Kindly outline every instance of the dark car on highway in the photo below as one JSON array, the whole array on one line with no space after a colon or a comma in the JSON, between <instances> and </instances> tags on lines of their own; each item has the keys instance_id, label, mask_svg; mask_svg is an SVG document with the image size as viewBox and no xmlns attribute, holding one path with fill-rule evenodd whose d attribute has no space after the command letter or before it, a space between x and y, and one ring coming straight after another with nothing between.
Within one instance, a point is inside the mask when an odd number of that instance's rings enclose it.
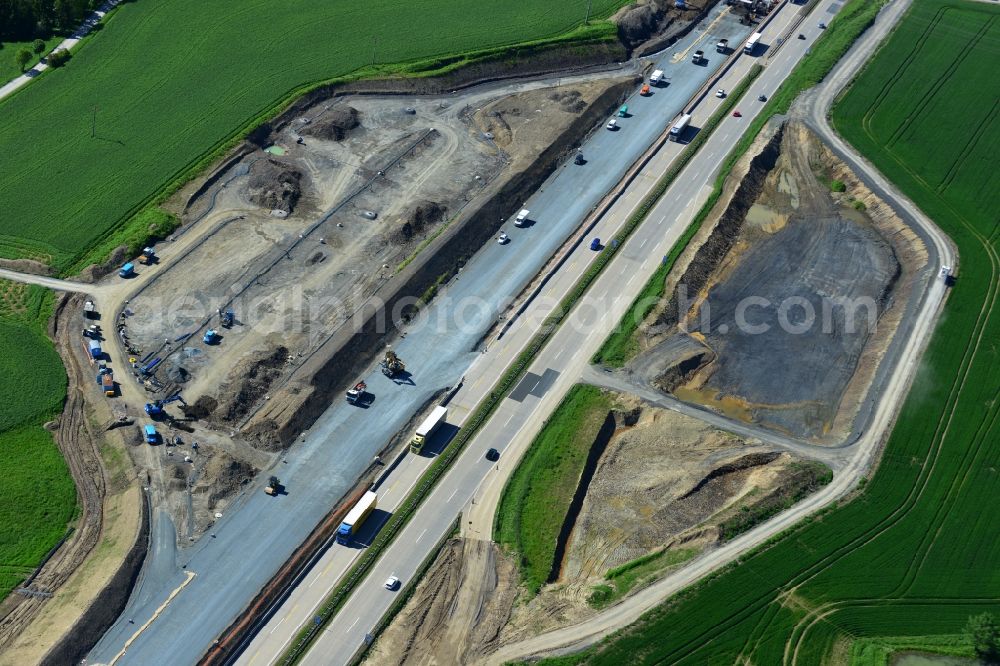
<instances>
[{"instance_id":1,"label":"dark car on highway","mask_svg":"<svg viewBox=\"0 0 1000 666\"><path fill-rule=\"evenodd\" d=\"M494 461L499 460L500 454L498 450L494 448L490 448L487 452L485 456L487 460Z\"/></svg>"}]
</instances>

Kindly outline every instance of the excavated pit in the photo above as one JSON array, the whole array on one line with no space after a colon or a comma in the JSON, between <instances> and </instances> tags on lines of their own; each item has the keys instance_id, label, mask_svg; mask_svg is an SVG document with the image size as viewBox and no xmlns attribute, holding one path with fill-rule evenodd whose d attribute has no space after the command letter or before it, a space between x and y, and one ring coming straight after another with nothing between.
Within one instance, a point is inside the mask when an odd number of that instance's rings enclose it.
<instances>
[{"instance_id":1,"label":"excavated pit","mask_svg":"<svg viewBox=\"0 0 1000 666\"><path fill-rule=\"evenodd\" d=\"M893 335L927 255L923 244L894 212L876 198L800 122L773 125L758 140L755 151L735 171L721 201L679 261L677 273L668 277L668 295L639 330L641 353L629 363L629 369L663 391L735 418L816 443L838 443L849 435L866 390Z\"/></svg>"}]
</instances>

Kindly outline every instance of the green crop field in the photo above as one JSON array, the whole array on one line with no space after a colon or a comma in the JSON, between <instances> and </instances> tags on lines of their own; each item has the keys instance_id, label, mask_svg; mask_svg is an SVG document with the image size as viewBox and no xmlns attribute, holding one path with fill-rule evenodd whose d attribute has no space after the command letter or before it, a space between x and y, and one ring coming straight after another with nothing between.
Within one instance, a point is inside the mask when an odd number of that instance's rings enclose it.
<instances>
[{"instance_id":1,"label":"green crop field","mask_svg":"<svg viewBox=\"0 0 1000 666\"><path fill-rule=\"evenodd\" d=\"M719 573L686 590L589 651L550 662L609 664L635 663L760 664L882 663L894 649L940 648L968 653L959 636L969 616L985 611L1000 612L1000 552L994 506L1000 489L1000 315L997 305L1000 282L1000 180L992 160L1000 146L1000 86L987 63L995 62L1000 38L1000 8L973 2L917 0L905 19L834 110L835 126L947 232L960 250L960 274L876 473L857 496L806 521Z\"/></svg>"},{"instance_id":2,"label":"green crop field","mask_svg":"<svg viewBox=\"0 0 1000 666\"><path fill-rule=\"evenodd\" d=\"M0 502L0 597L4 597L26 577L65 533L76 507L76 492L67 467L51 436L40 425L60 410L66 389L66 377L60 358L45 335L43 327L52 310L52 294L44 289L0 280L0 337L6 346L0 360L0 474L3 480Z\"/></svg>"},{"instance_id":3,"label":"green crop field","mask_svg":"<svg viewBox=\"0 0 1000 666\"><path fill-rule=\"evenodd\" d=\"M592 17L608 15L625 0L511 0L497 4L469 0L359 3L337 0L242 1L147 0L123 4L64 68L50 72L0 104L0 206L6 222L0 230L0 256L28 256L47 260L65 271L159 194L252 124L310 85L350 74L379 75L403 71L412 75L462 62L458 54L544 40L603 41L615 38L614 26L604 21L582 26L589 5ZM409 63L398 68L383 63Z\"/></svg>"},{"instance_id":4,"label":"green crop field","mask_svg":"<svg viewBox=\"0 0 1000 666\"><path fill-rule=\"evenodd\" d=\"M520 556L521 575L525 586L535 595L548 578L553 565L558 537L592 446L612 406L611 399L594 386L577 384L571 389L533 442L505 487L497 512L495 535L497 541Z\"/></svg>"}]
</instances>

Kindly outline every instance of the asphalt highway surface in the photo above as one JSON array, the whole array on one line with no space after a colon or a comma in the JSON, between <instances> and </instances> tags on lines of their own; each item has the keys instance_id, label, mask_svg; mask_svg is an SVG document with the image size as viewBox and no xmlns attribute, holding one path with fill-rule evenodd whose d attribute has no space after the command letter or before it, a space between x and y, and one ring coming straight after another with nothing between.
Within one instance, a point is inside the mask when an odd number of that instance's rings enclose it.
<instances>
[{"instance_id":1,"label":"asphalt highway surface","mask_svg":"<svg viewBox=\"0 0 1000 666\"><path fill-rule=\"evenodd\" d=\"M650 97L629 99L631 117L621 119L619 132L595 131L582 146L588 163L581 167L569 163L558 169L526 203L536 224L524 229L506 228L512 239L508 245L488 244L472 259L394 346L412 374L405 383L395 383L373 370L365 379L376 401L366 410L336 402L272 470L263 470L257 482L237 497L214 527L213 536L179 549L175 547L176 532L166 512L153 508L152 544L142 574L124 613L88 656L88 663L195 663L352 484L377 454L436 393L459 382L465 369L482 356L475 346L494 325L497 318L539 271L605 195L682 109L687 100L708 81L723 59L711 49L706 66L691 65L689 52L695 43L711 44L723 37L738 45L750 30L719 7L712 11L701 26L661 56L656 66L666 70L671 82ZM389 510L405 495L407 474L414 476L430 459L409 457L410 463L386 483L383 510ZM326 562L316 569L333 577L359 552L359 548L336 549L337 563ZM282 478L288 494L269 498L261 489L272 471ZM474 303L459 312L454 303ZM454 416L460 423L461 409Z\"/></svg>"},{"instance_id":2,"label":"asphalt highway surface","mask_svg":"<svg viewBox=\"0 0 1000 666\"><path fill-rule=\"evenodd\" d=\"M358 650L398 593L383 589L381 583L391 575L398 575L406 585L424 558L449 528L456 515L478 506L492 507L506 476L567 390L585 374L591 356L603 341L605 334L623 315L652 272L679 237L709 193L718 166L763 104L756 102L758 95L772 93L821 31L813 21L827 21L840 4L822 2L798 29L807 39L785 39L781 49L773 50L778 36L783 36L801 8L789 4L764 33L768 51L754 59L768 64L739 106L743 117L725 119L604 272L529 369L528 374L501 405L416 514L322 634L304 660L308 664L344 664ZM466 384L452 402L449 422L458 423L463 410L470 410L528 341L545 315L586 268L594 255L582 243L527 311L501 340L494 342L476 364L465 373ZM609 239L680 148L668 143L603 219L592 235ZM719 103L711 94L694 112L694 126L704 123ZM488 521L463 523L466 536L489 538ZM298 630L275 625L269 629L280 641L286 630L289 637ZM491 447L502 452L498 463L486 461L483 454ZM728 89L743 75L734 67L732 78L718 85Z\"/></svg>"}]
</instances>

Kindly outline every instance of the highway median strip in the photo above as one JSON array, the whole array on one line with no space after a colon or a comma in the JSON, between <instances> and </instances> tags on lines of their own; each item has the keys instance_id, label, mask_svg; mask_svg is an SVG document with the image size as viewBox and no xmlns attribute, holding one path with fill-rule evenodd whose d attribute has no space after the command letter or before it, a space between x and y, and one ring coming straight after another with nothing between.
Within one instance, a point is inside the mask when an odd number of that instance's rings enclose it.
<instances>
[{"instance_id":1,"label":"highway median strip","mask_svg":"<svg viewBox=\"0 0 1000 666\"><path fill-rule=\"evenodd\" d=\"M349 596L368 573L395 537L400 533L446 471L525 373L532 362L568 314L645 218L712 132L729 113L763 69L760 65L754 65L659 180L616 235L617 243L611 243L599 254L590 267L544 322L515 361L496 383L490 393L477 407L452 441L424 473L409 496L380 531L376 539L366 550L364 555L349 570L317 612L313 622L301 630L277 663L289 665L297 663L305 654L312 641L320 634Z\"/></svg>"},{"instance_id":2,"label":"highway median strip","mask_svg":"<svg viewBox=\"0 0 1000 666\"><path fill-rule=\"evenodd\" d=\"M880 3L870 5L860 2L853 2L844 7L833 22L770 98L759 115L750 122L747 129L724 160L709 196L693 220L632 304L628 312L592 359L592 363L617 368L623 367L639 348L634 333L664 295L667 277L680 255L687 247L721 197L723 185L738 160L750 147L765 125L773 116L786 113L800 93L818 84L844 55L864 30L873 23ZM743 93L735 90L730 97L737 97Z\"/></svg>"}]
</instances>

